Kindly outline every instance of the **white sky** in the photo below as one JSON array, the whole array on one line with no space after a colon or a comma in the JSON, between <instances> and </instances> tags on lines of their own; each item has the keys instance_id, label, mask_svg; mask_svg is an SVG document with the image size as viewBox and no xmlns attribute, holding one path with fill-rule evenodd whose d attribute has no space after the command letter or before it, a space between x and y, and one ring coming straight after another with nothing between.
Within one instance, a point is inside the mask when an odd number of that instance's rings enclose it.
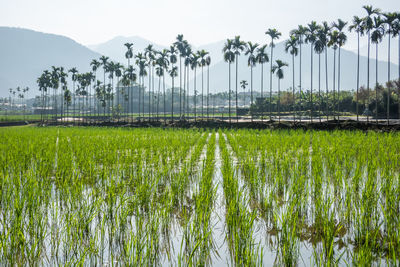
<instances>
[{"instance_id":1,"label":"white sky","mask_svg":"<svg viewBox=\"0 0 400 267\"><path fill-rule=\"evenodd\" d=\"M177 34L182 33L189 42L195 45L201 45L239 35L245 40L263 43L269 41L264 33L269 28L276 28L281 32L285 40L290 30L296 28L298 24L305 24L313 20L320 22L324 20L330 22L339 18L350 21L353 15L365 15L361 5L370 4L385 11L400 11L400 0L274 0L167 0L37 0L0 0L0 26L10 26L27 28L39 31L67 36L85 45L101 43L119 35L128 36L137 35L163 45L168 45L175 40ZM356 46L355 38L351 37L346 47L352 49Z\"/></svg>"}]
</instances>

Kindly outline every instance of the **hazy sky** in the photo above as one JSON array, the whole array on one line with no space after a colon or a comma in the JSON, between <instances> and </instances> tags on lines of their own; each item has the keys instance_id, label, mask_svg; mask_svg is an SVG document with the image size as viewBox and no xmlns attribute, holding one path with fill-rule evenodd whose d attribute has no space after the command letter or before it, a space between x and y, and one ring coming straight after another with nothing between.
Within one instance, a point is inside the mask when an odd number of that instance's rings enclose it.
<instances>
[{"instance_id":1,"label":"hazy sky","mask_svg":"<svg viewBox=\"0 0 400 267\"><path fill-rule=\"evenodd\" d=\"M305 24L313 20L320 22L324 20L330 22L339 18L349 21L353 15L365 15L361 5L370 4L380 8L384 11L400 11L400 0L394 0L278 0L272 1L262 0L129 0L5 0L0 0L0 26L10 26L27 28L50 33L65 35L85 45L101 43L119 35L128 36L137 35L163 45L167 45L173 42L178 33L183 33L185 38L196 46L240 35L246 40L255 41L259 43L269 41L264 33L267 28L277 28L287 38L289 31L299 24ZM354 48L355 40L350 38L347 48Z\"/></svg>"}]
</instances>

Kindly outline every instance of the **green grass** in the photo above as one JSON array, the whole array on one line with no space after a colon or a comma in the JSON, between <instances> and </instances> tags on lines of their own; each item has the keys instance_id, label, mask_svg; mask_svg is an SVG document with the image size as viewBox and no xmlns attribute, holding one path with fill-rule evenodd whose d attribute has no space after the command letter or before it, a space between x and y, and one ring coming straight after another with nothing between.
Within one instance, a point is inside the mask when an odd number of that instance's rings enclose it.
<instances>
[{"instance_id":1,"label":"green grass","mask_svg":"<svg viewBox=\"0 0 400 267\"><path fill-rule=\"evenodd\" d=\"M217 132L204 130L161 129L71 128L4 127L0 129L0 248L0 265L102 265L119 263L123 265L150 265L209 266L218 261L237 266L257 266L273 262L278 265L292 266L297 265L399 265L400 250L400 135L396 133L345 131L324 132L293 130L221 130ZM216 221L223 225L222 229L215 226ZM221 162L221 167L216 166L217 159Z\"/></svg>"}]
</instances>

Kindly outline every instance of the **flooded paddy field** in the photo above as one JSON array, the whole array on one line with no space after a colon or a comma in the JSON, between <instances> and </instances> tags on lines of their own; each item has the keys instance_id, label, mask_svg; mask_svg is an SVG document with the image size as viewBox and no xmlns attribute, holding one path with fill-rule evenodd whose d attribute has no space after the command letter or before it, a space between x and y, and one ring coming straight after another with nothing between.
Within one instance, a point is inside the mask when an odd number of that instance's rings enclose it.
<instances>
[{"instance_id":1,"label":"flooded paddy field","mask_svg":"<svg viewBox=\"0 0 400 267\"><path fill-rule=\"evenodd\" d=\"M394 266L400 263L400 134L356 131L251 130L150 129L68 128L60 127L32 128L2 128L0 134L0 265L143 266L321 266L373 265Z\"/></svg>"}]
</instances>

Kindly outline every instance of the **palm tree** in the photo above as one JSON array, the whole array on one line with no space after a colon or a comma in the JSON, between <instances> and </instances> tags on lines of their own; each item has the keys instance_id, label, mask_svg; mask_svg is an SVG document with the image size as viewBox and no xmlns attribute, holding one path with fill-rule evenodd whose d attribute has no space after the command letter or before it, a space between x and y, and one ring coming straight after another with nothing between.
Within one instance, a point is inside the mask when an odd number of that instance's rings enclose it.
<instances>
[{"instance_id":1,"label":"palm tree","mask_svg":"<svg viewBox=\"0 0 400 267\"><path fill-rule=\"evenodd\" d=\"M310 53L311 65L310 63L311 71L310 90L310 94L311 112L310 114L311 118L311 123L313 120L313 54L314 44L316 40L317 33L319 29L319 27L315 21L311 21L313 22L309 23L307 28L305 41L309 43L311 48Z\"/></svg>"},{"instance_id":2,"label":"palm tree","mask_svg":"<svg viewBox=\"0 0 400 267\"><path fill-rule=\"evenodd\" d=\"M128 105L129 103L129 91L135 81L136 81L137 77L136 72L135 74L135 69L132 65L128 65L130 66L125 70L125 74L129 82L128 85ZM131 101L131 105L132 117L133 115L133 91L132 89ZM127 110L129 110L129 107L127 107ZM117 72L116 75L118 78ZM139 98L140 100L140 95Z\"/></svg>"},{"instance_id":3,"label":"palm tree","mask_svg":"<svg viewBox=\"0 0 400 267\"><path fill-rule=\"evenodd\" d=\"M114 67L115 76L117 77L117 82L116 84L118 90L119 80L122 75L123 66L119 63L116 63ZM117 98L117 102L116 106L118 110L119 107L119 92L116 92Z\"/></svg>"},{"instance_id":4,"label":"palm tree","mask_svg":"<svg viewBox=\"0 0 400 267\"><path fill-rule=\"evenodd\" d=\"M174 77L178 76L177 75L177 68L173 65L177 63L177 54L178 52L175 46L173 44L171 47L170 45L169 56L169 61L171 64L171 69L169 72L170 75L172 79L172 83L174 81ZM172 104L171 102L172 111L171 109L172 121L173 121L174 110L173 112L174 105L174 84L172 84L171 92L172 94ZM176 76L173 76L174 75Z\"/></svg>"},{"instance_id":5,"label":"palm tree","mask_svg":"<svg viewBox=\"0 0 400 267\"><path fill-rule=\"evenodd\" d=\"M210 90L209 82L210 80L209 69L211 62L211 57L209 56L207 56L205 60L205 64L207 67L207 119L209 119L209 88Z\"/></svg>"},{"instance_id":6,"label":"palm tree","mask_svg":"<svg viewBox=\"0 0 400 267\"><path fill-rule=\"evenodd\" d=\"M250 42L248 42L246 48L245 56L246 55L248 55L248 66L250 67L251 73L250 84L251 92L251 96L250 107L253 103L253 68L256 64L257 60L257 54L256 54L259 44ZM251 116L251 121L253 121L253 116Z\"/></svg>"},{"instance_id":7,"label":"palm tree","mask_svg":"<svg viewBox=\"0 0 400 267\"><path fill-rule=\"evenodd\" d=\"M299 25L297 29L291 31L290 34L295 36L298 40L299 48L299 81L300 101L300 111L302 108L302 98L301 100L302 92L302 50L303 38L305 35L307 31L307 28L301 25ZM301 114L299 117L299 121L301 121Z\"/></svg>"},{"instance_id":8,"label":"palm tree","mask_svg":"<svg viewBox=\"0 0 400 267\"><path fill-rule=\"evenodd\" d=\"M128 69L130 66L130 60L133 56L133 52L132 47L133 47L133 43L125 43L124 46L126 47L127 51L125 53L125 58L127 59L128 63ZM128 88L128 100L130 97L129 98L130 92L130 91ZM129 113L129 108L125 111L128 113ZM118 87L118 84L117 85Z\"/></svg>"},{"instance_id":9,"label":"palm tree","mask_svg":"<svg viewBox=\"0 0 400 267\"><path fill-rule=\"evenodd\" d=\"M166 103L165 84L165 77L164 73L167 72L168 68L169 62L168 56L169 52L167 49L162 50L164 51L159 52L159 57L157 60L159 64L163 69L163 76L162 74L163 80L163 101L164 119L165 124L166 122Z\"/></svg>"},{"instance_id":10,"label":"palm tree","mask_svg":"<svg viewBox=\"0 0 400 267\"><path fill-rule=\"evenodd\" d=\"M329 39L331 28L328 23L324 21L318 34L318 38L320 42L324 44L325 60L325 81L326 97L326 101L325 106L326 104L326 110L327 120L329 119L328 106L329 95L328 84L328 56L327 58L328 52L328 47Z\"/></svg>"},{"instance_id":11,"label":"palm tree","mask_svg":"<svg viewBox=\"0 0 400 267\"><path fill-rule=\"evenodd\" d=\"M190 65L192 70L194 70L194 117L196 122L196 115L197 117L196 108L197 105L196 100L197 93L196 86L196 73L197 67L199 63L199 61L198 63L199 58L197 54L198 53L192 53L190 59Z\"/></svg>"},{"instance_id":12,"label":"palm tree","mask_svg":"<svg viewBox=\"0 0 400 267\"><path fill-rule=\"evenodd\" d=\"M373 29L371 35L371 42L375 44L376 46L376 66L375 70L376 70L375 78L376 78L375 90L376 100L375 98L376 119L376 123L378 123L378 89L379 85L378 80L378 47L379 43L382 41L384 35L384 31L383 22L380 16L376 16L378 17L374 17Z\"/></svg>"},{"instance_id":13,"label":"palm tree","mask_svg":"<svg viewBox=\"0 0 400 267\"><path fill-rule=\"evenodd\" d=\"M68 72L69 72L73 75L71 77L73 84L74 97L73 98L73 107L75 113L75 100L76 96L75 83L77 80L77 74L78 72L76 68L75 67L71 68Z\"/></svg>"},{"instance_id":14,"label":"palm tree","mask_svg":"<svg viewBox=\"0 0 400 267\"><path fill-rule=\"evenodd\" d=\"M341 52L341 47L345 44L347 40L347 36L346 35L343 31L347 23L340 19L338 19L337 24L335 21L332 26L338 30L337 42L338 48L338 108L337 106L338 114L338 119L340 119L340 109L339 105L340 101L339 102L340 92L340 74Z\"/></svg>"},{"instance_id":15,"label":"palm tree","mask_svg":"<svg viewBox=\"0 0 400 267\"><path fill-rule=\"evenodd\" d=\"M333 68L333 112L335 109L335 104L336 98L335 98L336 72L336 50L338 49L338 45L339 33L337 30L332 30L329 35L329 39L328 46L333 48L334 53ZM334 113L334 119L336 118Z\"/></svg>"},{"instance_id":16,"label":"palm tree","mask_svg":"<svg viewBox=\"0 0 400 267\"><path fill-rule=\"evenodd\" d=\"M173 122L174 120L174 78L177 77L178 73L177 75L177 68L179 67L171 65L173 66L172 67L170 71L169 69L169 73L172 79L172 93L171 110L172 114L171 118Z\"/></svg>"},{"instance_id":17,"label":"palm tree","mask_svg":"<svg viewBox=\"0 0 400 267\"><path fill-rule=\"evenodd\" d=\"M145 49L145 56L147 60L147 64L149 72L149 78L148 82L149 86L148 91L149 96L148 97L148 118L150 122L151 116L151 89L152 87L151 82L153 70L153 65L155 52L153 48L153 45L149 44ZM144 106L144 101L143 104Z\"/></svg>"},{"instance_id":18,"label":"palm tree","mask_svg":"<svg viewBox=\"0 0 400 267\"><path fill-rule=\"evenodd\" d=\"M157 61L156 66L157 64L156 71L156 75L158 76L159 82L157 96L157 104L156 113L157 120L158 122L159 114L159 98L161 86L161 77L164 76L164 68L161 62L159 61Z\"/></svg>"},{"instance_id":19,"label":"palm tree","mask_svg":"<svg viewBox=\"0 0 400 267\"><path fill-rule=\"evenodd\" d=\"M246 98L245 90L247 85L248 85L248 82L246 80L242 80L240 83L241 87L242 88L244 93L243 106L245 106Z\"/></svg>"},{"instance_id":20,"label":"palm tree","mask_svg":"<svg viewBox=\"0 0 400 267\"><path fill-rule=\"evenodd\" d=\"M390 85L390 62L391 38L391 34L394 35L394 30L393 28L397 19L397 13L386 13L382 14L384 16L384 20L383 23L387 26L387 30L386 32L388 36L388 82L386 82ZM390 90L390 86L388 86L387 103L387 125L389 125L390 113L390 94L391 94Z\"/></svg>"},{"instance_id":21,"label":"palm tree","mask_svg":"<svg viewBox=\"0 0 400 267\"><path fill-rule=\"evenodd\" d=\"M295 58L298 54L298 40L296 36L294 35L290 35L289 39L285 42L285 51L290 53L292 56L292 75L293 73L292 82L292 86L293 104L293 120L295 123L295 66L294 62Z\"/></svg>"},{"instance_id":22,"label":"palm tree","mask_svg":"<svg viewBox=\"0 0 400 267\"><path fill-rule=\"evenodd\" d=\"M202 74L201 78L202 77L201 85L202 89L201 94L201 115L203 119L204 115L204 78L204 66L206 66L206 57L208 54L209 53L204 50L200 50L202 51L197 51L197 54L199 58L199 64L198 64L201 68Z\"/></svg>"},{"instance_id":23,"label":"palm tree","mask_svg":"<svg viewBox=\"0 0 400 267\"><path fill-rule=\"evenodd\" d=\"M174 47L175 45L179 53L179 70L180 88L179 94L180 104L180 118L182 115L182 58L185 54L186 47L185 44L185 40L183 40L183 35L179 33L176 39L178 41L174 42Z\"/></svg>"},{"instance_id":24,"label":"palm tree","mask_svg":"<svg viewBox=\"0 0 400 267\"><path fill-rule=\"evenodd\" d=\"M54 66L52 66L51 78L51 82L53 90L53 101L55 113L55 118L57 122L58 109L57 106L57 98L56 91L58 90L59 86L59 68Z\"/></svg>"},{"instance_id":25,"label":"palm tree","mask_svg":"<svg viewBox=\"0 0 400 267\"><path fill-rule=\"evenodd\" d=\"M257 54L256 58L258 63L261 64L261 88L260 92L262 101L264 102L263 93L263 79L264 75L263 70L264 63L269 62L269 58L267 53L266 51L267 45L263 45L257 49ZM263 105L262 107L262 113L261 120L263 120L264 110Z\"/></svg>"},{"instance_id":26,"label":"palm tree","mask_svg":"<svg viewBox=\"0 0 400 267\"><path fill-rule=\"evenodd\" d=\"M364 34L364 30L362 26L363 22L363 20L357 16L354 16L353 19L353 24L349 26L349 31L355 30L353 31L357 32L357 78L356 105L357 121L359 121L358 99L359 94L359 90L360 70L360 35L362 35Z\"/></svg>"},{"instance_id":27,"label":"palm tree","mask_svg":"<svg viewBox=\"0 0 400 267\"><path fill-rule=\"evenodd\" d=\"M235 36L232 43L232 50L235 56L236 66L236 113L237 123L238 121L238 114L237 116L238 108L238 58L240 54L245 48L246 43L240 40L240 36Z\"/></svg>"},{"instance_id":28,"label":"palm tree","mask_svg":"<svg viewBox=\"0 0 400 267\"><path fill-rule=\"evenodd\" d=\"M366 105L369 105L369 101L370 89L369 84L370 78L370 51L371 31L373 28L373 19L374 15L378 15L381 11L378 9L374 9L372 6L368 5L364 5L363 8L367 13L367 16L363 18L363 22L362 26L365 33L366 32L368 36L368 46L367 67L367 80L368 100L368 104ZM367 122L369 122L369 114L367 114Z\"/></svg>"},{"instance_id":29,"label":"palm tree","mask_svg":"<svg viewBox=\"0 0 400 267\"><path fill-rule=\"evenodd\" d=\"M317 37L315 42L314 43L314 50L318 55L318 92L319 110L318 108L319 114L319 122L321 122L321 53L324 52L325 48L325 35L323 31L322 26L318 31L316 37Z\"/></svg>"},{"instance_id":30,"label":"palm tree","mask_svg":"<svg viewBox=\"0 0 400 267\"><path fill-rule=\"evenodd\" d=\"M235 59L235 55L232 49L233 44L233 40L229 39L228 38L223 48L224 56L224 61L228 62L229 70L229 121L231 124L231 67L232 61L233 63Z\"/></svg>"},{"instance_id":31,"label":"palm tree","mask_svg":"<svg viewBox=\"0 0 400 267\"><path fill-rule=\"evenodd\" d=\"M278 105L277 103L278 109L278 122L280 122L280 80L283 79L284 75L282 67L288 66L288 64L280 60L276 60L276 65L273 66L271 70L273 74L274 73L276 72L276 75L278 79Z\"/></svg>"},{"instance_id":32,"label":"palm tree","mask_svg":"<svg viewBox=\"0 0 400 267\"><path fill-rule=\"evenodd\" d=\"M268 29L266 33L265 31L265 34L269 35L271 39L270 48L271 46L271 56L270 63L271 61L270 72L270 97L269 102L270 120L272 120L272 69L273 55L274 41L275 39L279 39L279 38L281 35L282 34L275 29Z\"/></svg>"},{"instance_id":33,"label":"palm tree","mask_svg":"<svg viewBox=\"0 0 400 267\"><path fill-rule=\"evenodd\" d=\"M186 107L185 112L189 113L189 91L190 83L189 85L190 67L190 59L192 52L192 50L189 44L186 41L185 45L185 49L184 58L185 56L184 63L185 68L184 75L184 90L186 98Z\"/></svg>"},{"instance_id":34,"label":"palm tree","mask_svg":"<svg viewBox=\"0 0 400 267\"><path fill-rule=\"evenodd\" d=\"M108 60L109 58L105 56L101 56L100 59L101 64L103 67L103 76L104 74L103 80L103 84L105 90L106 83L105 78L107 71ZM103 100L103 113L104 113L103 115L105 116L105 109L106 105L105 98ZM105 93L103 96L105 97Z\"/></svg>"},{"instance_id":35,"label":"palm tree","mask_svg":"<svg viewBox=\"0 0 400 267\"><path fill-rule=\"evenodd\" d=\"M145 56L141 53L138 53L136 56L135 54L136 64L139 68L139 98L138 96L139 103L138 107L139 111L139 121L141 118L141 106L143 111L142 114L144 117L144 76L148 75L146 69L147 65ZM142 94L141 95L141 90L143 90ZM141 104L142 101L142 106Z\"/></svg>"},{"instance_id":36,"label":"palm tree","mask_svg":"<svg viewBox=\"0 0 400 267\"><path fill-rule=\"evenodd\" d=\"M94 78L95 82L97 80L96 76L97 72L97 70L101 64L100 62L95 59L93 59L90 64L92 66L92 70L94 74ZM94 100L94 96L93 99L93 106L95 106Z\"/></svg>"}]
</instances>

